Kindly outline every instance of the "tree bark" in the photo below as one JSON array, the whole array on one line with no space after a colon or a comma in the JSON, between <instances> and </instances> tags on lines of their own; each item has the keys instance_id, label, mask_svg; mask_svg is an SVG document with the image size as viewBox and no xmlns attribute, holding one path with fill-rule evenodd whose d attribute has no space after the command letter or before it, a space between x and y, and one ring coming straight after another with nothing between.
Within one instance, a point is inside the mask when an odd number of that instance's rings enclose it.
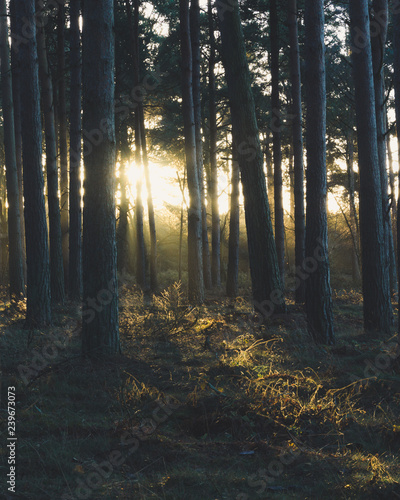
<instances>
[{"instance_id":1,"label":"tree bark","mask_svg":"<svg viewBox=\"0 0 400 500\"><path fill-rule=\"evenodd\" d=\"M115 134L114 111L114 21L112 0L85 0L83 11L83 37L82 41L83 59L83 114L85 173L84 189L83 232L83 321L82 344L83 353L88 355L111 354L119 351L118 302L116 234L115 205Z\"/></svg>"},{"instance_id":2,"label":"tree bark","mask_svg":"<svg viewBox=\"0 0 400 500\"><path fill-rule=\"evenodd\" d=\"M42 169L42 134L40 114L40 96L38 70L38 61L36 37L32 36L20 45L21 69L21 79L24 83L24 90L21 94L21 113L23 156L23 181L24 185L27 267L27 324L31 327L47 325L51 323L51 302L48 239L44 193L44 183ZM22 20L34 29L35 25L35 0L16 0L15 6L21 23Z\"/></svg>"},{"instance_id":3,"label":"tree bark","mask_svg":"<svg viewBox=\"0 0 400 500\"><path fill-rule=\"evenodd\" d=\"M9 290L11 300L17 300L25 296L25 289L23 269L23 249L21 233L19 187L15 143L15 136L14 113L12 86L12 79L10 63L10 51L8 41L7 15L6 0L0 0L0 48L1 70L2 107L4 126L4 141L7 189L8 209L8 228L9 250L9 280L10 286Z\"/></svg>"},{"instance_id":4,"label":"tree bark","mask_svg":"<svg viewBox=\"0 0 400 500\"><path fill-rule=\"evenodd\" d=\"M187 179L189 194L188 225L188 294L190 303L202 304L204 300L203 262L202 257L202 210L201 191L197 166L195 120L193 100L193 68L190 29L188 0L180 0L180 23L182 70L182 108L184 124L185 144Z\"/></svg>"},{"instance_id":5,"label":"tree bark","mask_svg":"<svg viewBox=\"0 0 400 500\"><path fill-rule=\"evenodd\" d=\"M39 22L36 31L39 68L39 75L41 86L42 103L44 116L46 155L46 164L48 199L50 255L50 266L51 296L54 303L64 303L65 297L64 276L62 246L60 215L60 201L58 195L58 179L56 137L54 117L54 108L52 82L48 65L45 35L42 12L38 1L36 0L36 15Z\"/></svg>"},{"instance_id":6,"label":"tree bark","mask_svg":"<svg viewBox=\"0 0 400 500\"><path fill-rule=\"evenodd\" d=\"M275 229L275 238L279 268L281 275L282 284L284 285L285 269L285 238L284 217L282 188L283 190L282 171L281 129L282 126L281 117L279 83L279 21L276 0L270 0L270 32L271 54L271 86L272 124L273 148L274 180Z\"/></svg>"},{"instance_id":7,"label":"tree bark","mask_svg":"<svg viewBox=\"0 0 400 500\"><path fill-rule=\"evenodd\" d=\"M331 345L335 342L330 281L330 269L328 255L327 209L326 205L327 189L326 156L326 102L324 36L324 0L318 0L314 2L307 2L305 10L305 55L307 80L306 85L306 105L307 109L306 122L307 174L306 255L302 268L306 282L306 310L309 331L316 342Z\"/></svg>"},{"instance_id":8,"label":"tree bark","mask_svg":"<svg viewBox=\"0 0 400 500\"><path fill-rule=\"evenodd\" d=\"M252 283L254 305L256 310L265 318L274 313L280 313L286 311L270 214L263 163L263 154L261 148L255 110L255 105L251 87L251 82L243 33L240 18L238 1L226 0L217 3L222 43L222 59L226 75L231 112L232 116L233 140L237 145L239 166L243 188L249 255L249 259Z\"/></svg>"},{"instance_id":9,"label":"tree bark","mask_svg":"<svg viewBox=\"0 0 400 500\"><path fill-rule=\"evenodd\" d=\"M367 330L389 331L391 320L391 309L390 298L387 292L387 274L384 270L385 266L382 203L382 195L380 177L375 110L375 99L369 23L368 0L350 0L350 18L352 42L352 58L355 93L360 181L360 230L362 257L362 264L364 325ZM360 44L360 35L364 40Z\"/></svg>"},{"instance_id":10,"label":"tree bark","mask_svg":"<svg viewBox=\"0 0 400 500\"><path fill-rule=\"evenodd\" d=\"M400 164L400 12L398 8L393 15L393 32L394 72L394 78L395 104L396 126L398 149L398 160ZM397 260L398 280L399 284L400 282L400 219L397 215ZM399 188L397 202L397 214L400 212L400 190ZM400 317L398 323L398 339L400 336ZM400 310L400 294L399 292L398 306L398 310ZM398 176L400 183L400 170Z\"/></svg>"},{"instance_id":11,"label":"tree bark","mask_svg":"<svg viewBox=\"0 0 400 500\"><path fill-rule=\"evenodd\" d=\"M292 126L293 142L294 168L294 188L295 210L295 266L297 270L303 265L305 258L305 221L304 198L304 172L303 149L303 140L302 125L303 127L301 84L300 59L298 33L298 18L297 0L288 0L288 18L290 49L290 69L292 100L292 113L294 117ZM305 299L305 281L301 279L295 291L295 299L296 303L304 303Z\"/></svg>"},{"instance_id":12,"label":"tree bark","mask_svg":"<svg viewBox=\"0 0 400 500\"><path fill-rule=\"evenodd\" d=\"M70 0L70 76L71 80L70 103L70 184L69 195L70 201L69 224L69 294L72 300L80 300L82 293L82 224L81 201L81 177L80 173L81 157L81 111L82 107L81 98L81 83L82 79L81 72L81 49L79 25L79 18L81 11L81 0Z\"/></svg>"},{"instance_id":13,"label":"tree bark","mask_svg":"<svg viewBox=\"0 0 400 500\"><path fill-rule=\"evenodd\" d=\"M239 259L239 245L240 223L240 174L239 165L237 157L237 151L235 147L233 147L232 169L231 184L230 211L229 240L228 268L227 273L227 277L226 292L228 297L235 298L238 294L238 281Z\"/></svg>"},{"instance_id":14,"label":"tree bark","mask_svg":"<svg viewBox=\"0 0 400 500\"><path fill-rule=\"evenodd\" d=\"M214 21L211 0L208 0L208 22L210 46L209 67L209 118L210 140L210 193L212 217L212 262L211 269L213 286L217 287L221 287L221 267L220 244L220 220L218 196L218 176L217 153L217 127L216 92L215 73L216 47L214 33Z\"/></svg>"}]
</instances>

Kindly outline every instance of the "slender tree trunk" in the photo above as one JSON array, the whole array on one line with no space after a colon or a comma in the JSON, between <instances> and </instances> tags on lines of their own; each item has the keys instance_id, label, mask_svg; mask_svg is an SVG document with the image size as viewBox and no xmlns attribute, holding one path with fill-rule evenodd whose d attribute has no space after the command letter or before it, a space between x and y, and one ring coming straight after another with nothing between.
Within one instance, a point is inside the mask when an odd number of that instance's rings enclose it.
<instances>
[{"instance_id":1,"label":"slender tree trunk","mask_svg":"<svg viewBox=\"0 0 400 500\"><path fill-rule=\"evenodd\" d=\"M128 139L128 133L127 126L121 123L120 136L120 146L121 156L120 177L121 203L119 209L119 219L117 235L118 259L118 269L121 273L127 268L128 262L128 223L129 201L127 193L128 184L127 179L127 168L130 162L130 149Z\"/></svg>"},{"instance_id":2,"label":"slender tree trunk","mask_svg":"<svg viewBox=\"0 0 400 500\"><path fill-rule=\"evenodd\" d=\"M23 269L23 248L21 234L19 189L16 154L15 143L14 108L13 104L12 83L12 79L10 63L10 51L8 41L7 15L6 0L0 0L0 43L2 107L4 126L4 140L6 171L8 210L9 267L10 297L12 300L24 297L25 293L25 289Z\"/></svg>"},{"instance_id":3,"label":"slender tree trunk","mask_svg":"<svg viewBox=\"0 0 400 500\"><path fill-rule=\"evenodd\" d=\"M238 281L239 257L240 207L240 177L239 164L237 158L237 151L235 147L233 147L232 169L231 184L230 213L229 238L229 245L228 264L227 277L226 292L228 297L235 298L238 293Z\"/></svg>"},{"instance_id":4,"label":"slender tree trunk","mask_svg":"<svg viewBox=\"0 0 400 500\"><path fill-rule=\"evenodd\" d=\"M307 158L307 197L306 256L302 268L306 275L306 311L309 330L316 342L331 345L335 342L330 281L330 269L328 255L328 237L326 200L327 194L326 149L326 102L324 36L324 0L306 3L305 18L306 42L305 41L307 78L306 87L307 123L306 136Z\"/></svg>"},{"instance_id":5,"label":"slender tree trunk","mask_svg":"<svg viewBox=\"0 0 400 500\"><path fill-rule=\"evenodd\" d=\"M142 179L141 152L140 154L141 146L140 119L138 110L136 108L135 117L135 163L139 176L136 186L135 221L136 219L136 278L137 282L142 289L147 290L146 269L146 250L144 236L144 222L143 220L144 214L142 198Z\"/></svg>"},{"instance_id":6,"label":"slender tree trunk","mask_svg":"<svg viewBox=\"0 0 400 500\"><path fill-rule=\"evenodd\" d=\"M24 83L24 90L21 94L21 107L23 154L23 175L25 206L26 244L27 258L27 325L32 326L40 326L50 324L51 318L50 269L49 264L48 239L44 193L44 183L42 169L42 134L40 114L40 97L38 71L38 62L36 37L33 36L20 45L21 69L21 79ZM23 19L30 27L35 27L35 0L16 0L15 6L21 23Z\"/></svg>"},{"instance_id":7,"label":"slender tree trunk","mask_svg":"<svg viewBox=\"0 0 400 500\"><path fill-rule=\"evenodd\" d=\"M89 355L112 354L119 351L118 301L115 200L115 133L114 110L114 21L112 0L85 0L83 10L83 38L82 42L83 58L83 119L85 158L85 167L83 225L83 322L82 343L83 353ZM94 141L89 138L94 136L98 138Z\"/></svg>"},{"instance_id":8,"label":"slender tree trunk","mask_svg":"<svg viewBox=\"0 0 400 500\"><path fill-rule=\"evenodd\" d=\"M273 152L274 174L275 227L275 238L278 260L278 264L281 275L282 284L284 285L285 265L285 232L284 225L282 168L281 131L282 126L281 119L279 83L279 20L277 10L277 4L276 0L270 0L270 32L271 54L271 81L272 91L271 95L272 113L272 118Z\"/></svg>"},{"instance_id":9,"label":"slender tree trunk","mask_svg":"<svg viewBox=\"0 0 400 500\"><path fill-rule=\"evenodd\" d=\"M204 284L207 290L212 287L211 265L208 236L208 231L207 214L205 200L204 169L203 166L203 144L201 130L201 125L202 121L201 114L201 63L200 40L200 13L199 0L191 0L190 13L190 27L192 54L192 82L196 145L196 159L201 196L202 212L202 250L203 272Z\"/></svg>"},{"instance_id":10,"label":"slender tree trunk","mask_svg":"<svg viewBox=\"0 0 400 500\"><path fill-rule=\"evenodd\" d=\"M226 76L232 117L233 140L237 145L239 166L243 188L251 276L255 309L265 317L275 313L286 311L270 215L263 163L263 154L261 148L257 123L249 69L246 54L246 48L240 18L238 1L226 0L217 3L219 17L222 45L222 58Z\"/></svg>"},{"instance_id":11,"label":"slender tree trunk","mask_svg":"<svg viewBox=\"0 0 400 500\"><path fill-rule=\"evenodd\" d=\"M180 0L180 21L182 68L182 108L184 123L186 163L189 194L188 225L188 293L190 302L200 304L204 301L203 263L202 258L202 210L201 191L197 166L196 145L195 120L193 100L193 68L190 29L188 0Z\"/></svg>"},{"instance_id":12,"label":"slender tree trunk","mask_svg":"<svg viewBox=\"0 0 400 500\"><path fill-rule=\"evenodd\" d=\"M68 226L69 212L68 175L68 161L67 128L66 98L65 81L65 37L64 33L65 25L65 6L63 3L58 6L57 23L57 52L58 74L58 102L59 110L58 114L59 126L59 139L60 169L61 175L60 180L61 202L61 220L62 244L65 284L69 288L68 276L69 272L69 230Z\"/></svg>"},{"instance_id":13,"label":"slender tree trunk","mask_svg":"<svg viewBox=\"0 0 400 500\"><path fill-rule=\"evenodd\" d=\"M24 280L26 283L27 275L26 255L25 236L24 205L23 192L23 180L22 157L21 113L21 102L20 89L21 83L20 75L21 71L20 64L20 57L18 47L15 38L17 36L22 36L21 31L21 23L17 21L17 16L15 10L15 0L10 0L10 16L11 38L11 61L12 83L12 88L14 108L15 147L18 179L19 205L21 230L21 234L23 258L23 266Z\"/></svg>"},{"instance_id":14,"label":"slender tree trunk","mask_svg":"<svg viewBox=\"0 0 400 500\"><path fill-rule=\"evenodd\" d=\"M274 192L274 172L271 151L271 135L268 130L266 135L265 154L266 169L267 189L267 194L270 201L270 205L271 219L273 223L275 219L274 210L274 201L275 197Z\"/></svg>"},{"instance_id":15,"label":"slender tree trunk","mask_svg":"<svg viewBox=\"0 0 400 500\"><path fill-rule=\"evenodd\" d=\"M387 274L384 269L385 261L383 246L384 241L383 228L382 200L377 139L375 107L375 99L369 23L368 0L350 0L350 18L352 41L352 59L355 89L356 114L357 124L360 183L360 231L362 255L362 270L364 306L364 325L367 330L389 331L391 320L391 308L390 299L388 295ZM360 44L360 32L364 42Z\"/></svg>"},{"instance_id":16,"label":"slender tree trunk","mask_svg":"<svg viewBox=\"0 0 400 500\"><path fill-rule=\"evenodd\" d=\"M45 34L42 20L43 16L41 12L39 2L35 1L37 9L36 14L39 23L36 34L37 39L39 68L39 76L41 84L41 91L44 116L46 152L46 163L49 217L51 294L53 303L63 303L65 298L63 260L61 234L60 213L60 201L58 195L58 175L57 162L56 135L54 119L54 107L52 83L48 65L47 56Z\"/></svg>"},{"instance_id":17,"label":"slender tree trunk","mask_svg":"<svg viewBox=\"0 0 400 500\"><path fill-rule=\"evenodd\" d=\"M215 91L216 93L215 73L216 49L214 33L214 21L211 0L208 0L208 16L210 45L209 68L209 118L210 140L210 193L212 216L212 284L216 287L221 287L221 267L220 244L220 220L218 196L218 176L217 153L217 116Z\"/></svg>"},{"instance_id":18,"label":"slender tree trunk","mask_svg":"<svg viewBox=\"0 0 400 500\"><path fill-rule=\"evenodd\" d=\"M288 5L288 18L290 49L290 68L292 100L293 130L294 180L295 216L295 265L296 269L302 268L305 258L305 222L304 199L304 175L303 144L302 123L303 125L302 108L301 83L300 60L297 16L298 18L297 0L289 0ZM305 281L301 278L295 291L295 297L296 303L303 303L305 300Z\"/></svg>"},{"instance_id":19,"label":"slender tree trunk","mask_svg":"<svg viewBox=\"0 0 400 500\"><path fill-rule=\"evenodd\" d=\"M185 197L185 192L184 194L186 180L184 172L184 177L182 181L177 173L178 181L182 197L181 205L180 218L180 227L179 240L178 263L178 278L180 282L182 278L182 258L183 236L184 213Z\"/></svg>"},{"instance_id":20,"label":"slender tree trunk","mask_svg":"<svg viewBox=\"0 0 400 500\"><path fill-rule=\"evenodd\" d=\"M394 80L395 102L396 128L398 147L398 160L400 164L400 11L397 9L393 16L393 40L394 62ZM398 283L400 283L400 218L397 216L397 257ZM400 210L400 190L399 188L397 202L397 215ZM398 321L398 339L400 336L400 315ZM398 309L400 312L400 294L399 292ZM399 172L398 179L400 184L400 170ZM394 204L395 200L393 200Z\"/></svg>"},{"instance_id":21,"label":"slender tree trunk","mask_svg":"<svg viewBox=\"0 0 400 500\"><path fill-rule=\"evenodd\" d=\"M79 22L81 0L70 0L70 76L71 80L70 103L70 185L69 194L70 201L69 224L69 293L71 298L76 300L80 299L82 292L82 225L81 202L81 174L80 170L81 162L81 110L82 106L81 99L81 54Z\"/></svg>"},{"instance_id":22,"label":"slender tree trunk","mask_svg":"<svg viewBox=\"0 0 400 500\"><path fill-rule=\"evenodd\" d=\"M387 134L387 151L388 155L389 175L390 194L391 202L391 218L393 239L394 243L394 247L395 255L397 255L397 230L396 226L397 222L397 207L396 202L397 198L395 184L395 176L393 166L393 156L390 139L390 134Z\"/></svg>"}]
</instances>

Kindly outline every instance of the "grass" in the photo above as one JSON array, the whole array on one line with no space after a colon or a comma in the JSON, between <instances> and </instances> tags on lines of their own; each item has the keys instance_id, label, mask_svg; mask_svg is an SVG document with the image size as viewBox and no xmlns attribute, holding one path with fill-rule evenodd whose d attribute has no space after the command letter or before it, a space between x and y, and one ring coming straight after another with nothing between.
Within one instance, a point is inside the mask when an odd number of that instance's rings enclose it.
<instances>
[{"instance_id":1,"label":"grass","mask_svg":"<svg viewBox=\"0 0 400 500\"><path fill-rule=\"evenodd\" d=\"M341 290L334 295L335 318L338 341L335 347L316 346L309 338L302 309L290 303L288 316L271 319L268 325L258 327L249 320L251 306L246 297L231 301L212 295L201 309L186 305L180 285L172 284L149 305L137 288L125 286L121 291L120 318L122 354L107 362L81 359L78 314L76 305L68 304L56 311L53 328L28 333L23 327L24 304L11 308L8 304L1 313L2 400L1 413L2 444L6 442L6 387L16 385L17 401L17 499L87 498L98 499L236 499L400 498L400 373L396 337L376 338L363 332L361 299L358 292ZM6 449L1 446L0 475L5 478L8 470ZM34 365L25 384L20 375L21 365ZM6 484L1 481L1 498L7 498ZM54 357L50 360L43 359L46 352Z\"/></svg>"}]
</instances>

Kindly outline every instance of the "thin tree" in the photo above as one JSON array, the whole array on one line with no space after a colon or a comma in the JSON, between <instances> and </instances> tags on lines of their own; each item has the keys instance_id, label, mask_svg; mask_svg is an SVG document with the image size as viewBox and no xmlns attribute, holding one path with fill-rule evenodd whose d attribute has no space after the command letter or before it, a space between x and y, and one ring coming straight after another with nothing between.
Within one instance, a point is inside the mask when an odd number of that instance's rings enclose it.
<instances>
[{"instance_id":1,"label":"thin tree","mask_svg":"<svg viewBox=\"0 0 400 500\"><path fill-rule=\"evenodd\" d=\"M114 20L112 0L85 0L83 10L83 32L82 36L83 68L83 129L90 133L84 134L84 146L86 153L84 161L85 170L83 224L83 296L84 300L82 342L83 353L89 355L117 353L119 346L117 266L115 198L115 134L114 111ZM90 137L96 136L97 140L91 142Z\"/></svg>"},{"instance_id":2,"label":"thin tree","mask_svg":"<svg viewBox=\"0 0 400 500\"><path fill-rule=\"evenodd\" d=\"M19 191L15 141L14 110L12 88L12 79L10 63L10 51L8 41L8 34L6 0L0 0L0 47L1 69L2 109L3 114L4 128L4 140L6 171L8 210L9 265L10 299L18 299L24 297L25 293L25 287L23 269L23 248L21 234Z\"/></svg>"},{"instance_id":3,"label":"thin tree","mask_svg":"<svg viewBox=\"0 0 400 500\"><path fill-rule=\"evenodd\" d=\"M326 151L326 102L324 36L324 0L317 0L313 2L307 2L305 10L305 25L306 99L307 192L306 235L306 258L302 267L305 272L310 265L306 285L306 311L309 330L316 342L332 345L335 340L334 335L328 252L327 208L326 204L327 190Z\"/></svg>"},{"instance_id":4,"label":"thin tree","mask_svg":"<svg viewBox=\"0 0 400 500\"><path fill-rule=\"evenodd\" d=\"M250 266L254 303L256 310L265 316L286 310L283 293L270 214L263 163L263 153L261 148L250 75L246 53L246 49L237 0L222 1L217 4L222 43L222 59L225 70L232 118L232 130L233 140L237 147L237 155L243 188Z\"/></svg>"},{"instance_id":5,"label":"thin tree","mask_svg":"<svg viewBox=\"0 0 400 500\"><path fill-rule=\"evenodd\" d=\"M38 21L36 36L38 49L39 73L44 119L46 154L47 189L48 193L49 225L50 261L51 291L52 301L55 303L63 303L65 299L64 274L63 263L62 244L60 214L60 202L58 194L59 184L57 162L56 133L55 127L53 94L52 81L49 70L47 55L45 33L43 21L43 15L38 0L36 0L36 14Z\"/></svg>"},{"instance_id":6,"label":"thin tree","mask_svg":"<svg viewBox=\"0 0 400 500\"><path fill-rule=\"evenodd\" d=\"M228 265L226 291L228 297L235 298L238 293L238 281L239 259L239 246L240 224L240 174L239 165L237 157L237 150L233 145L232 171L231 178L230 213L229 234L229 242Z\"/></svg>"},{"instance_id":7,"label":"thin tree","mask_svg":"<svg viewBox=\"0 0 400 500\"><path fill-rule=\"evenodd\" d=\"M193 303L201 304L204 300L203 264L202 259L202 212L201 191L197 166L196 145L195 120L193 100L193 69L189 14L189 0L180 0L180 25L182 72L182 109L184 124L185 146L187 177L187 181L189 192L188 223L188 292L189 300Z\"/></svg>"},{"instance_id":8,"label":"thin tree","mask_svg":"<svg viewBox=\"0 0 400 500\"><path fill-rule=\"evenodd\" d=\"M389 331L391 320L391 309L390 298L387 292L387 274L384 269L385 266L382 203L375 109L375 100L369 21L368 0L350 0L350 18L352 46L352 60L355 91L356 116L358 143L358 157L360 180L360 205L359 209L362 264L364 326L368 330ZM359 41L362 35L362 43Z\"/></svg>"},{"instance_id":9,"label":"thin tree","mask_svg":"<svg viewBox=\"0 0 400 500\"><path fill-rule=\"evenodd\" d=\"M294 190L295 246L295 265L297 269L303 265L305 257L305 225L304 202L304 172L303 149L303 138L302 127L303 123L302 110L300 59L298 33L298 17L297 0L288 0L288 19L290 50L290 70L292 101L292 108L293 120L292 124L294 171ZM305 300L305 281L301 280L295 291L295 297L296 303L303 303Z\"/></svg>"},{"instance_id":10,"label":"thin tree","mask_svg":"<svg viewBox=\"0 0 400 500\"><path fill-rule=\"evenodd\" d=\"M44 184L42 168L42 133L40 111L40 97L38 67L38 60L36 36L27 38L20 46L21 68L21 79L24 83L24 90L21 94L21 115L23 154L23 181L24 185L26 240L27 264L27 324L32 327L46 325L51 322L51 302L48 239L44 193ZM16 0L15 7L20 22L24 22L34 30L35 26L35 0Z\"/></svg>"},{"instance_id":11,"label":"thin tree","mask_svg":"<svg viewBox=\"0 0 400 500\"><path fill-rule=\"evenodd\" d=\"M70 201L69 222L69 294L71 298L77 300L81 297L82 291L82 225L81 202L81 177L80 173L81 159L81 111L82 107L81 98L81 49L79 23L79 19L81 12L81 0L70 0L70 7L70 117L70 180L69 197Z\"/></svg>"}]
</instances>

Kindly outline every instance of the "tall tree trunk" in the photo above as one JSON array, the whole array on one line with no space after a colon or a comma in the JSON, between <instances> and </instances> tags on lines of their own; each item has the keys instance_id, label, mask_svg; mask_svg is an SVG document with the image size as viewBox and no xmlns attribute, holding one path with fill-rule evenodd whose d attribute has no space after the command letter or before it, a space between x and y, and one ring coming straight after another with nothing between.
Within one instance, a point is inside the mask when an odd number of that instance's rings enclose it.
<instances>
[{"instance_id":1,"label":"tall tree trunk","mask_svg":"<svg viewBox=\"0 0 400 500\"><path fill-rule=\"evenodd\" d=\"M239 259L240 207L240 176L239 165L237 157L237 151L234 144L233 146L232 170L231 183L230 212L229 239L229 245L228 264L227 277L226 292L228 297L235 298L238 293L238 281Z\"/></svg>"},{"instance_id":2,"label":"tall tree trunk","mask_svg":"<svg viewBox=\"0 0 400 500\"><path fill-rule=\"evenodd\" d=\"M192 53L192 83L195 127L196 147L196 159L201 196L202 214L202 250L203 270L204 286L209 290L212 286L211 265L209 248L207 214L205 200L205 190L203 160L203 144L201 130L201 125L202 121L201 114L201 62L200 39L200 13L199 0L191 0L190 13L190 29Z\"/></svg>"},{"instance_id":3,"label":"tall tree trunk","mask_svg":"<svg viewBox=\"0 0 400 500\"><path fill-rule=\"evenodd\" d=\"M307 108L306 125L307 171L306 257L301 268L307 273L306 284L306 311L309 330L316 342L331 345L335 342L330 281L330 269L328 255L328 237L326 200L327 194L326 149L326 98L325 75L324 24L324 4L323 0L312 2L307 2L305 12L305 28L306 34L305 49L306 71L307 78L306 85L306 104Z\"/></svg>"},{"instance_id":4,"label":"tall tree trunk","mask_svg":"<svg viewBox=\"0 0 400 500\"><path fill-rule=\"evenodd\" d=\"M22 27L20 22L17 23L17 16L15 10L15 0L10 0L9 8L10 12L11 44L11 61L12 83L12 87L14 110L15 146L18 182L20 219L21 229L21 234L23 258L23 270L25 283L27 274L26 263L25 229L24 212L23 187L22 152L21 117L21 102L20 89L21 85L20 72L21 74L19 49L15 37L22 36L21 31Z\"/></svg>"},{"instance_id":5,"label":"tall tree trunk","mask_svg":"<svg viewBox=\"0 0 400 500\"><path fill-rule=\"evenodd\" d=\"M217 153L217 125L216 94L215 72L216 50L214 31L214 21L211 0L208 0L208 15L210 47L209 66L209 118L210 140L210 193L212 216L212 263L211 267L212 275L212 284L216 287L221 287L221 266L220 243L220 220L218 196L218 176Z\"/></svg>"},{"instance_id":6,"label":"tall tree trunk","mask_svg":"<svg viewBox=\"0 0 400 500\"><path fill-rule=\"evenodd\" d=\"M261 148L255 110L255 105L251 85L251 79L247 60L245 43L240 18L238 0L229 0L229 6L226 0L222 1L217 4L219 16L222 45L222 58L226 76L232 117L233 140L237 145L239 165L243 189L251 276L255 309L265 317L273 313L285 312L286 308L283 293L270 214L263 163L263 154Z\"/></svg>"},{"instance_id":7,"label":"tall tree trunk","mask_svg":"<svg viewBox=\"0 0 400 500\"><path fill-rule=\"evenodd\" d=\"M285 265L285 232L284 225L282 168L281 131L282 124L281 119L279 83L279 21L276 0L270 0L270 32L271 54L271 94L272 116L273 153L274 175L275 225L275 238L279 268L281 275L282 284L284 285Z\"/></svg>"},{"instance_id":8,"label":"tall tree trunk","mask_svg":"<svg viewBox=\"0 0 400 500\"><path fill-rule=\"evenodd\" d=\"M9 267L10 297L12 300L24 297L25 293L25 289L23 269L23 248L21 234L20 211L20 203L15 141L14 110L12 88L12 79L10 63L10 53L8 41L7 13L6 0L0 0L0 43L2 107L4 126L4 139L8 208L8 228L9 250Z\"/></svg>"},{"instance_id":9,"label":"tall tree trunk","mask_svg":"<svg viewBox=\"0 0 400 500\"><path fill-rule=\"evenodd\" d=\"M68 277L69 271L69 230L68 226L69 212L68 175L68 161L67 128L66 98L65 81L65 37L64 33L65 25L65 6L63 3L58 6L57 23L57 54L58 76L58 105L59 135L60 170L61 212L62 250L63 252L64 280L68 290L69 286Z\"/></svg>"},{"instance_id":10,"label":"tall tree trunk","mask_svg":"<svg viewBox=\"0 0 400 500\"><path fill-rule=\"evenodd\" d=\"M84 297L82 343L83 353L89 355L112 354L119 351L118 303L115 198L115 133L114 110L114 21L112 0L85 0L83 10L83 38L82 42L83 60L83 130L95 132L98 140L92 142L89 135L85 133L84 146L86 150L85 163L83 226L83 299Z\"/></svg>"},{"instance_id":11,"label":"tall tree trunk","mask_svg":"<svg viewBox=\"0 0 400 500\"><path fill-rule=\"evenodd\" d=\"M143 220L144 214L142 198L142 179L141 152L140 154L141 146L140 119L138 109L136 109L135 116L135 165L138 172L139 178L136 184L136 198L135 209L136 231L136 278L138 285L145 290L147 289L146 270L146 250L144 236L144 222Z\"/></svg>"},{"instance_id":12,"label":"tall tree trunk","mask_svg":"<svg viewBox=\"0 0 400 500\"><path fill-rule=\"evenodd\" d=\"M40 99L36 37L33 36L20 45L21 69L21 79L24 83L24 90L21 94L21 107L23 154L23 175L25 206L25 219L27 262L27 325L32 326L48 325L51 321L51 307L50 274L48 246L48 237L44 193L44 183L42 169L42 135L40 111ZM15 6L21 23L23 19L30 26L35 26L35 0L16 0Z\"/></svg>"},{"instance_id":13,"label":"tall tree trunk","mask_svg":"<svg viewBox=\"0 0 400 500\"><path fill-rule=\"evenodd\" d=\"M393 15L393 40L394 62L394 80L395 102L396 128L398 148L398 160L400 164L400 12L397 10ZM400 283L400 219L397 215L397 257L398 283ZM397 209L397 214L399 214L400 208L400 189L398 190ZM398 339L400 336L400 316L398 322ZM399 292L398 309L400 312L400 294ZM398 176L399 184L400 182L400 170ZM395 200L393 200L394 204Z\"/></svg>"},{"instance_id":14,"label":"tall tree trunk","mask_svg":"<svg viewBox=\"0 0 400 500\"><path fill-rule=\"evenodd\" d=\"M69 223L69 294L71 298L76 300L80 299L82 292L82 225L81 202L81 177L80 173L81 155L81 110L82 106L81 99L81 54L79 21L81 0L70 0L70 76L71 80L70 89L70 183L69 196L70 200Z\"/></svg>"},{"instance_id":15,"label":"tall tree trunk","mask_svg":"<svg viewBox=\"0 0 400 500\"><path fill-rule=\"evenodd\" d=\"M39 75L41 86L42 103L44 115L46 154L47 187L48 193L50 258L51 295L53 303L63 303L65 299L64 276L61 232L60 215L60 201L58 195L58 177L57 160L56 137L54 118L54 108L52 82L49 70L47 56L45 34L43 22L43 16L38 0L36 0L36 15L39 22L37 28L36 34L39 66Z\"/></svg>"},{"instance_id":16,"label":"tall tree trunk","mask_svg":"<svg viewBox=\"0 0 400 500\"><path fill-rule=\"evenodd\" d=\"M188 226L188 293L190 302L200 304L204 301L203 263L202 256L202 210L201 191L197 166L195 120L193 100L193 69L188 0L180 0L180 23L182 70L182 107L184 126L187 178L189 193Z\"/></svg>"},{"instance_id":17,"label":"tall tree trunk","mask_svg":"<svg viewBox=\"0 0 400 500\"><path fill-rule=\"evenodd\" d=\"M396 201L397 199L395 183L395 176L393 166L393 156L390 139L391 135L387 133L387 151L388 155L389 175L390 194L391 202L391 215L392 229L393 239L394 243L395 255L397 255L397 231L396 227L397 221L397 208Z\"/></svg>"},{"instance_id":18,"label":"tall tree trunk","mask_svg":"<svg viewBox=\"0 0 400 500\"><path fill-rule=\"evenodd\" d=\"M268 129L266 134L265 153L266 172L267 186L267 194L270 201L270 205L271 219L273 223L275 218L274 213L274 197L275 199L274 190L274 172L271 151L271 135Z\"/></svg>"},{"instance_id":19,"label":"tall tree trunk","mask_svg":"<svg viewBox=\"0 0 400 500\"><path fill-rule=\"evenodd\" d=\"M129 199L127 193L128 186L127 177L127 169L130 162L130 149L128 139L128 132L127 125L121 124L120 133L120 149L121 153L120 172L120 177L121 203L119 209L119 219L117 232L118 262L118 269L121 273L128 267L128 225Z\"/></svg>"},{"instance_id":20,"label":"tall tree trunk","mask_svg":"<svg viewBox=\"0 0 400 500\"><path fill-rule=\"evenodd\" d=\"M302 108L301 83L300 60L297 16L298 18L297 0L289 0L288 5L288 18L290 49L290 68L292 100L293 130L294 180L295 216L295 265L297 269L301 268L305 259L305 222L304 199L304 175L303 144L302 123L303 125ZM295 297L296 303L304 303L305 299L305 281L301 278L295 291Z\"/></svg>"},{"instance_id":21,"label":"tall tree trunk","mask_svg":"<svg viewBox=\"0 0 400 500\"><path fill-rule=\"evenodd\" d=\"M384 241L383 228L382 199L378 154L372 60L369 27L368 0L350 0L350 18L352 41L352 58L355 92L360 182L360 231L362 255L362 264L364 324L366 330L389 331L391 320L391 308L390 299L388 295L387 274L384 269L385 261L383 246ZM361 33L363 37L363 43L359 43Z\"/></svg>"}]
</instances>

